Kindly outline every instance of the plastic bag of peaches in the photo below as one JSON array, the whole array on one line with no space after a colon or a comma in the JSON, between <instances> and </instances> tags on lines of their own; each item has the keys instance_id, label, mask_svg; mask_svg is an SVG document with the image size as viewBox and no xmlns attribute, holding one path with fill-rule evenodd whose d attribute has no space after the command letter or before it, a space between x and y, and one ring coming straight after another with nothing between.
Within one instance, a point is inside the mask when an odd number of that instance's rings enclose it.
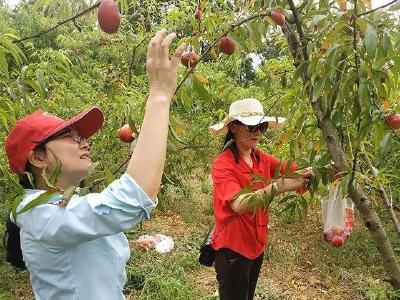
<instances>
[{"instance_id":1,"label":"plastic bag of peaches","mask_svg":"<svg viewBox=\"0 0 400 300\"><path fill-rule=\"evenodd\" d=\"M351 199L343 196L341 192L340 185L338 184L332 186L327 197L321 202L324 225L323 235L326 242L330 243L333 247L341 247L351 235L354 224L354 204Z\"/></svg>"}]
</instances>

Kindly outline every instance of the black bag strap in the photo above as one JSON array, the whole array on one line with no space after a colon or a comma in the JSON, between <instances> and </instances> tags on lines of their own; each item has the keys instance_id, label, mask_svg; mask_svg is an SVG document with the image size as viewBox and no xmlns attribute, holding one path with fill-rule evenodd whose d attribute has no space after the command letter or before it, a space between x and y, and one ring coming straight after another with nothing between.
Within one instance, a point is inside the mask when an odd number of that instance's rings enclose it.
<instances>
[{"instance_id":1,"label":"black bag strap","mask_svg":"<svg viewBox=\"0 0 400 300\"><path fill-rule=\"evenodd\" d=\"M214 230L215 230L215 224L213 227L209 232L207 235L206 239L208 239L210 244L218 238L218 237L221 233L231 222L237 218L237 216L231 216L226 223L217 233L215 237L216 238L212 238Z\"/></svg>"}]
</instances>

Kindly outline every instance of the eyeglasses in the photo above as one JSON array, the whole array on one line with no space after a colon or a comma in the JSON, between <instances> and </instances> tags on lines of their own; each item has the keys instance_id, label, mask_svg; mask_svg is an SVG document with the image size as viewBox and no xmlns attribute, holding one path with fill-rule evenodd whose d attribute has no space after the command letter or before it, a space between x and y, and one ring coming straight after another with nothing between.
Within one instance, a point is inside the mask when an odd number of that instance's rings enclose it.
<instances>
[{"instance_id":1,"label":"eyeglasses","mask_svg":"<svg viewBox=\"0 0 400 300\"><path fill-rule=\"evenodd\" d=\"M239 125L245 126L248 132L253 133L259 130L261 133L265 133L267 131L268 127L268 122L261 123L256 125L248 125L241 123L243 122L238 121L234 122Z\"/></svg>"},{"instance_id":2,"label":"eyeglasses","mask_svg":"<svg viewBox=\"0 0 400 300\"><path fill-rule=\"evenodd\" d=\"M44 144L50 141L60 138L69 137L77 143L79 144L87 141L86 138L80 136L76 131L69 129L64 129L66 130L62 130L56 134L52 136L41 142L41 144Z\"/></svg>"},{"instance_id":3,"label":"eyeglasses","mask_svg":"<svg viewBox=\"0 0 400 300\"><path fill-rule=\"evenodd\" d=\"M64 137L68 137L72 138L75 142L79 144L80 143L86 142L87 141L86 138L85 138L81 136L75 131L70 131L66 132L63 136Z\"/></svg>"}]
</instances>

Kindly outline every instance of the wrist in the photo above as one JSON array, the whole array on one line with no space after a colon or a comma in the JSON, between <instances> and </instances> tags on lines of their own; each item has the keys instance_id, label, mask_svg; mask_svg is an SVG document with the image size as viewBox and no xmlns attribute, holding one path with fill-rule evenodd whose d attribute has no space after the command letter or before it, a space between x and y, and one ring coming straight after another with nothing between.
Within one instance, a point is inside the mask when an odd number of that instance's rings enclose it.
<instances>
[{"instance_id":1,"label":"wrist","mask_svg":"<svg viewBox=\"0 0 400 300\"><path fill-rule=\"evenodd\" d=\"M285 188L284 187L284 180L283 178L279 178L274 184L275 186L276 194L280 194L286 192Z\"/></svg>"},{"instance_id":2,"label":"wrist","mask_svg":"<svg viewBox=\"0 0 400 300\"><path fill-rule=\"evenodd\" d=\"M173 95L172 95L169 93L155 89L150 89L149 93L148 102L151 102L164 103L169 105L171 101Z\"/></svg>"}]
</instances>

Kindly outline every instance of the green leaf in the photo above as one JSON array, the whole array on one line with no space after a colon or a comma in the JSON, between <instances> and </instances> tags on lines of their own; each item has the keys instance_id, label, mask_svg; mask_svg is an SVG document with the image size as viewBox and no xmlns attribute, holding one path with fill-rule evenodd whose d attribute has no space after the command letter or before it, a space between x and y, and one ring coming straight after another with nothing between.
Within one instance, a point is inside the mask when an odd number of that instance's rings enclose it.
<instances>
[{"instance_id":1,"label":"green leaf","mask_svg":"<svg viewBox=\"0 0 400 300\"><path fill-rule=\"evenodd\" d=\"M75 185L71 185L73 186L68 187L64 192L62 197L63 201L69 201L70 197L71 198L75 191L76 190L76 186Z\"/></svg>"},{"instance_id":2,"label":"green leaf","mask_svg":"<svg viewBox=\"0 0 400 300\"><path fill-rule=\"evenodd\" d=\"M8 185L10 185L14 191L18 194L24 193L25 191L25 190L11 175L4 167L0 165L0 169L2 172Z\"/></svg>"},{"instance_id":3,"label":"green leaf","mask_svg":"<svg viewBox=\"0 0 400 300\"><path fill-rule=\"evenodd\" d=\"M297 197L298 196L291 194L293 195L290 195L286 196L279 201L278 204L281 205L289 202L289 200L290 200Z\"/></svg>"},{"instance_id":4,"label":"green leaf","mask_svg":"<svg viewBox=\"0 0 400 300\"><path fill-rule=\"evenodd\" d=\"M253 181L254 183L258 182L262 183L266 185L270 184L272 180L273 179L269 178L268 179L258 174L254 174L256 173L252 174L251 175L252 179L253 177Z\"/></svg>"},{"instance_id":5,"label":"green leaf","mask_svg":"<svg viewBox=\"0 0 400 300\"><path fill-rule=\"evenodd\" d=\"M280 160L278 165L276 167L274 171L274 175L273 178L276 179L280 177L281 173L282 160Z\"/></svg>"},{"instance_id":6,"label":"green leaf","mask_svg":"<svg viewBox=\"0 0 400 300\"><path fill-rule=\"evenodd\" d=\"M24 196L24 193L17 195L15 195L15 198L12 204L11 211L14 221L16 220L17 212L18 205L19 205Z\"/></svg>"},{"instance_id":7,"label":"green leaf","mask_svg":"<svg viewBox=\"0 0 400 300\"><path fill-rule=\"evenodd\" d=\"M90 167L88 169L86 177L87 177L91 176L100 163L99 162L95 162L93 163L92 163Z\"/></svg>"},{"instance_id":8,"label":"green leaf","mask_svg":"<svg viewBox=\"0 0 400 300\"><path fill-rule=\"evenodd\" d=\"M48 183L50 183L49 187L55 187L55 186L57 182L58 176L60 175L62 166L61 160L57 157L56 157L55 153L51 150L50 151L54 153L53 154L56 160L56 167L51 176ZM46 176L43 177L46 178ZM44 170L45 172L45 169Z\"/></svg>"},{"instance_id":9,"label":"green leaf","mask_svg":"<svg viewBox=\"0 0 400 300\"><path fill-rule=\"evenodd\" d=\"M389 152L392 139L391 133L388 133L384 135L380 143L380 147L379 152L382 157L383 157Z\"/></svg>"},{"instance_id":10,"label":"green leaf","mask_svg":"<svg viewBox=\"0 0 400 300\"><path fill-rule=\"evenodd\" d=\"M194 73L196 74L193 74L194 78L199 82L203 84L208 84L209 82L207 78L206 78L202 75L198 73Z\"/></svg>"},{"instance_id":11,"label":"green leaf","mask_svg":"<svg viewBox=\"0 0 400 300\"><path fill-rule=\"evenodd\" d=\"M169 126L169 132L173 138L175 140L180 143L184 145L186 145L186 144L175 131L171 125L170 123Z\"/></svg>"},{"instance_id":12,"label":"green leaf","mask_svg":"<svg viewBox=\"0 0 400 300\"><path fill-rule=\"evenodd\" d=\"M367 54L369 57L373 57L375 53L377 46L378 40L378 36L375 28L370 24L368 24L367 27L365 35L365 43Z\"/></svg>"},{"instance_id":13,"label":"green leaf","mask_svg":"<svg viewBox=\"0 0 400 300\"><path fill-rule=\"evenodd\" d=\"M131 114L128 114L128 124L130 128L131 128L134 133L138 134L138 131L135 125L135 122Z\"/></svg>"},{"instance_id":14,"label":"green leaf","mask_svg":"<svg viewBox=\"0 0 400 300\"><path fill-rule=\"evenodd\" d=\"M321 94L324 88L325 84L325 78L321 78L317 83L314 89L313 90L313 95L312 102L314 102L318 101L319 97Z\"/></svg>"},{"instance_id":15,"label":"green leaf","mask_svg":"<svg viewBox=\"0 0 400 300\"><path fill-rule=\"evenodd\" d=\"M47 95L47 89L44 77L44 71L42 69L38 69L37 68L36 73L41 90L41 93L43 97L46 97Z\"/></svg>"},{"instance_id":16,"label":"green leaf","mask_svg":"<svg viewBox=\"0 0 400 300\"><path fill-rule=\"evenodd\" d=\"M5 53L0 47L0 69L3 73L6 79L10 78L9 77L8 63L6 57Z\"/></svg>"},{"instance_id":17,"label":"green leaf","mask_svg":"<svg viewBox=\"0 0 400 300\"><path fill-rule=\"evenodd\" d=\"M42 204L47 203L52 196L59 194L59 191L49 190L41 194L36 198L28 203L24 208L17 212L17 214L20 214L29 210Z\"/></svg>"},{"instance_id":18,"label":"green leaf","mask_svg":"<svg viewBox=\"0 0 400 300\"><path fill-rule=\"evenodd\" d=\"M304 71L308 68L308 61L302 61L297 67L293 73L293 79L291 80L295 81L299 78Z\"/></svg>"},{"instance_id":19,"label":"green leaf","mask_svg":"<svg viewBox=\"0 0 400 300\"><path fill-rule=\"evenodd\" d=\"M359 97L361 103L365 103L369 98L369 93L367 84L366 84L362 82L359 87L358 93L358 97Z\"/></svg>"}]
</instances>

